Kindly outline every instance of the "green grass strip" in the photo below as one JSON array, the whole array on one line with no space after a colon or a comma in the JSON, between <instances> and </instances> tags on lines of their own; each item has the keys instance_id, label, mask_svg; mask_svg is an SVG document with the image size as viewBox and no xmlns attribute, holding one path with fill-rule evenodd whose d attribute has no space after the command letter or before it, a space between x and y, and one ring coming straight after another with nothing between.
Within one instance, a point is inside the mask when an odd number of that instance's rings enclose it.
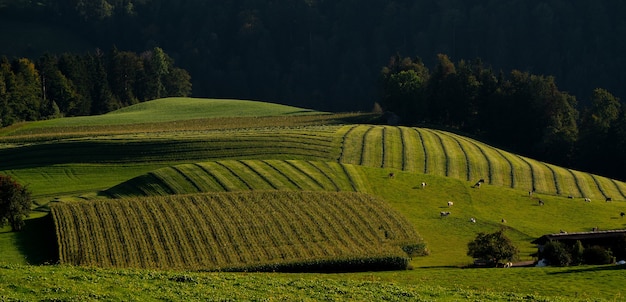
<instances>
[{"instance_id":1,"label":"green grass strip","mask_svg":"<svg viewBox=\"0 0 626 302\"><path fill-rule=\"evenodd\" d=\"M447 157L447 164L448 176L465 181L470 181L469 172L469 166L470 164L467 155L458 141L448 132L438 130L434 130L434 132L439 138Z\"/></svg>"},{"instance_id":2,"label":"green grass strip","mask_svg":"<svg viewBox=\"0 0 626 302\"><path fill-rule=\"evenodd\" d=\"M583 197L576 180L573 174L567 169L547 163L545 164L553 170L561 190L561 194L566 196L579 197Z\"/></svg>"},{"instance_id":3,"label":"green grass strip","mask_svg":"<svg viewBox=\"0 0 626 302\"><path fill-rule=\"evenodd\" d=\"M232 160L226 160L224 161L219 161L219 163L228 169L237 177L243 181L250 190L270 190L275 189L270 182L269 182L253 170L248 167L240 161Z\"/></svg>"},{"instance_id":4,"label":"green grass strip","mask_svg":"<svg viewBox=\"0 0 626 302\"><path fill-rule=\"evenodd\" d=\"M424 128L415 128L420 134L423 144L425 150L426 158L426 173L441 176L446 176L447 168L447 159L445 153L441 144L438 138L430 131Z\"/></svg>"},{"instance_id":5,"label":"green grass strip","mask_svg":"<svg viewBox=\"0 0 626 302\"><path fill-rule=\"evenodd\" d=\"M582 197L593 198L605 198L606 196L595 180L586 173L570 169L568 169L575 179L577 185L581 193Z\"/></svg>"},{"instance_id":6,"label":"green grass strip","mask_svg":"<svg viewBox=\"0 0 626 302\"><path fill-rule=\"evenodd\" d=\"M406 161L404 157L405 153L405 145L403 144L404 140L400 128L396 127L387 126L383 128L383 161L382 168L390 168L404 170L405 164Z\"/></svg>"},{"instance_id":7,"label":"green grass strip","mask_svg":"<svg viewBox=\"0 0 626 302\"><path fill-rule=\"evenodd\" d=\"M249 190L252 188L242 180L227 167L218 162L203 162L197 164L210 171L215 178L227 191L232 191Z\"/></svg>"},{"instance_id":8,"label":"green grass strip","mask_svg":"<svg viewBox=\"0 0 626 302\"><path fill-rule=\"evenodd\" d=\"M481 179L485 179L488 181L490 178L490 163L488 159L485 155L483 151L477 146L476 142L459 135L451 133L449 133L450 137L455 139L459 145L462 149L466 157L468 164L467 166L468 170L468 180L475 182Z\"/></svg>"},{"instance_id":9,"label":"green grass strip","mask_svg":"<svg viewBox=\"0 0 626 302\"><path fill-rule=\"evenodd\" d=\"M343 148L341 152L342 156L341 163L357 164L362 164L362 154L364 146L363 139L364 139L364 135L371 127L367 125L359 125L354 127L345 135L345 139L343 141Z\"/></svg>"},{"instance_id":10,"label":"green grass strip","mask_svg":"<svg viewBox=\"0 0 626 302\"><path fill-rule=\"evenodd\" d=\"M424 174L428 173L429 169L429 164L428 152L426 146L426 144L421 132L416 128L413 128L413 129L417 135L422 148L423 158L423 168L424 166L423 172Z\"/></svg>"},{"instance_id":11,"label":"green grass strip","mask_svg":"<svg viewBox=\"0 0 626 302\"><path fill-rule=\"evenodd\" d=\"M383 139L383 131L384 127L372 126L368 129L364 135L361 156L361 165L373 167L383 167L383 154L384 150Z\"/></svg>"},{"instance_id":12,"label":"green grass strip","mask_svg":"<svg viewBox=\"0 0 626 302\"><path fill-rule=\"evenodd\" d=\"M347 141L349 136L350 138L351 136L351 132L355 130L354 129L358 127L358 125L354 125L350 126L345 126L341 128L337 131L337 134L341 135L341 145L338 160L338 162L345 162L345 155L347 151L348 148L352 148ZM343 133L343 135L340 134Z\"/></svg>"},{"instance_id":13,"label":"green grass strip","mask_svg":"<svg viewBox=\"0 0 626 302\"><path fill-rule=\"evenodd\" d=\"M424 169L425 159L424 161L425 156L424 151L419 134L414 129L406 127L399 127L402 140L403 150L403 165L402 169L406 171L423 173Z\"/></svg>"},{"instance_id":14,"label":"green grass strip","mask_svg":"<svg viewBox=\"0 0 626 302\"><path fill-rule=\"evenodd\" d=\"M297 179L303 188L306 187L310 190L314 191L319 190L324 190L324 184L319 180L313 176L312 170L306 170L302 167L300 163L304 163L303 161L285 160L286 161L281 161L286 167L281 170L286 170L290 168L294 170L294 173L291 173L291 175L299 175L301 176Z\"/></svg>"}]
</instances>

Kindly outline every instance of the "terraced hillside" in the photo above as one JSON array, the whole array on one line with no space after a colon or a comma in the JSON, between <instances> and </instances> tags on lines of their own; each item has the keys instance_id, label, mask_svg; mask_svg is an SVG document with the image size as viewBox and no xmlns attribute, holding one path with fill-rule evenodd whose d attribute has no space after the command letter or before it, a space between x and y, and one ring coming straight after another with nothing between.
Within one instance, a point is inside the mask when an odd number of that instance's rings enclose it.
<instances>
[{"instance_id":1,"label":"terraced hillside","mask_svg":"<svg viewBox=\"0 0 626 302\"><path fill-rule=\"evenodd\" d=\"M539 193L579 198L583 197L601 200L609 197L615 200L626 200L626 183L584 172L568 169L545 163L507 152L469 138L444 131L424 128L417 128L367 125L352 125L341 128L337 133L343 133L342 151L338 162L372 167L391 168L414 172L450 177L466 181L475 182L483 178L488 184L530 191L534 188Z\"/></svg>"},{"instance_id":2,"label":"terraced hillside","mask_svg":"<svg viewBox=\"0 0 626 302\"><path fill-rule=\"evenodd\" d=\"M142 198L95 202L57 204L52 209L58 240L60 262L65 264L107 267L171 268L195 270L253 270L257 271L290 270L304 271L321 269L342 270L404 269L409 261L406 251L421 245L421 240L412 225L380 199L360 193L292 192L268 191Z\"/></svg>"}]
</instances>

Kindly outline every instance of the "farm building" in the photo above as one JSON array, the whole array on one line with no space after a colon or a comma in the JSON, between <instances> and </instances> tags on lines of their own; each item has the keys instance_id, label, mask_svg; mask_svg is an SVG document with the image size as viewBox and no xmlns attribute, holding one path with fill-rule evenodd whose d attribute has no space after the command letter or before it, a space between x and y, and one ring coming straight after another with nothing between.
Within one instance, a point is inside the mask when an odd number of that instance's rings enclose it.
<instances>
[{"instance_id":1,"label":"farm building","mask_svg":"<svg viewBox=\"0 0 626 302\"><path fill-rule=\"evenodd\" d=\"M584 247L599 246L606 249L610 249L615 253L622 254L624 248L626 243L626 230L607 230L603 231L580 232L570 233L566 233L566 232L544 235L530 243L537 244L538 249L538 253L541 253L545 244L551 241L558 241L567 246L573 246L578 241L580 241Z\"/></svg>"}]
</instances>

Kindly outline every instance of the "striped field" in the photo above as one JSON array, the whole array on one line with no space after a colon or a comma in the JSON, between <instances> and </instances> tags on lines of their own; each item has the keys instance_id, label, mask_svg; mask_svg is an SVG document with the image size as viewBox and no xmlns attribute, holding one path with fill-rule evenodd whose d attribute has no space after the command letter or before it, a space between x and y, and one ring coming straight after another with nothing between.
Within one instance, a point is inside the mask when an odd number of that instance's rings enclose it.
<instances>
[{"instance_id":1,"label":"striped field","mask_svg":"<svg viewBox=\"0 0 626 302\"><path fill-rule=\"evenodd\" d=\"M406 248L418 246L421 240L411 224L395 212L382 200L366 194L345 192L265 192L227 193L127 199L95 202L61 203L51 207L58 240L60 263L87 266L207 270L287 270L344 269L348 270L395 269L407 267L408 259Z\"/></svg>"},{"instance_id":2,"label":"striped field","mask_svg":"<svg viewBox=\"0 0 626 302\"><path fill-rule=\"evenodd\" d=\"M337 191L345 191L368 192L367 180L361 170L352 165L327 162L292 160L226 160L221 161L184 164L158 169L120 184L105 191L110 196L115 198L137 196L146 196L228 191L269 190Z\"/></svg>"},{"instance_id":3,"label":"striped field","mask_svg":"<svg viewBox=\"0 0 626 302\"><path fill-rule=\"evenodd\" d=\"M475 182L482 178L488 184L530 191L534 188L537 193L602 200L610 197L614 200L626 200L626 183L588 173L565 168L541 162L498 149L472 139L444 131L422 128L363 125L350 125L337 132L343 133L342 151L339 157L341 163L387 168L393 168L408 171L450 177L466 181Z\"/></svg>"}]
</instances>

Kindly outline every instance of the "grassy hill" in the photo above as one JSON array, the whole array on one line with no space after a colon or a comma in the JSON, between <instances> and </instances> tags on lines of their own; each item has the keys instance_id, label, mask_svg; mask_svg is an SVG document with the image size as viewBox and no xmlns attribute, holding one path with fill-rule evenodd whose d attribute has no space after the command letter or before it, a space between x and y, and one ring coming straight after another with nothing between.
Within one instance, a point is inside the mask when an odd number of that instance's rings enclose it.
<instances>
[{"instance_id":1,"label":"grassy hill","mask_svg":"<svg viewBox=\"0 0 626 302\"><path fill-rule=\"evenodd\" d=\"M22 124L0 130L0 171L13 176L33 190L38 211L23 233L0 233L0 251L5 270L27 264L41 264L46 258L38 252L48 248L45 223L37 217L48 215L50 204L72 204L78 201L96 204L107 200L108 196L141 196L170 195L175 201L180 193L227 191L353 191L366 192L383 200L411 224L428 245L431 256L412 258L412 271L333 275L330 279L347 284L368 280L379 286L398 284L397 292L434 300L458 300L460 296L486 300L521 300L525 297L551 297L545 300L584 298L612 299L622 294L618 287L626 278L621 271L592 267L568 270L553 268L521 270L466 270L457 268L472 262L465 254L467 243L479 232L491 232L503 226L521 251L522 260L528 260L536 249L529 242L545 233L589 230L594 227L613 229L626 227L618 213L626 211L624 183L528 159L449 132L423 128L381 126L367 124L372 115L346 114L289 114L300 110L267 112L265 117L237 117L236 105L230 113L220 116L168 121L143 116L135 123L117 125L114 117L108 122L85 117L74 123L61 120ZM55 286L43 283L34 290L22 281L25 276L14 273L6 280L12 284L11 297L26 297L16 292L38 292ZM154 282L175 279L194 284L207 284L205 277L189 273L190 279L177 279L181 274L161 272ZM269 275L277 284L316 279L315 274L290 277ZM89 281L96 276L62 266L55 270ZM146 105L161 109L175 111L173 98ZM275 297L281 290L266 287L258 297ZM360 299L354 291L346 291L346 295L332 296L338 299ZM117 271L110 273L144 278L141 272ZM51 297L73 297L80 289L64 288L68 295ZM481 177L487 182L479 189L470 188ZM441 218L439 211L452 211L450 216ZM532 187L538 189L532 198L527 193ZM543 207L536 204L539 197L546 203ZM591 197L593 202L585 203L581 197ZM377 291L376 299L388 296ZM603 202L608 195L616 202ZM454 207L448 208L447 201L454 201ZM333 280L325 285L337 288ZM301 296L313 299L300 289ZM92 295L105 295L93 289ZM127 297L139 297L127 291ZM92 271L102 276L108 273Z\"/></svg>"}]
</instances>

